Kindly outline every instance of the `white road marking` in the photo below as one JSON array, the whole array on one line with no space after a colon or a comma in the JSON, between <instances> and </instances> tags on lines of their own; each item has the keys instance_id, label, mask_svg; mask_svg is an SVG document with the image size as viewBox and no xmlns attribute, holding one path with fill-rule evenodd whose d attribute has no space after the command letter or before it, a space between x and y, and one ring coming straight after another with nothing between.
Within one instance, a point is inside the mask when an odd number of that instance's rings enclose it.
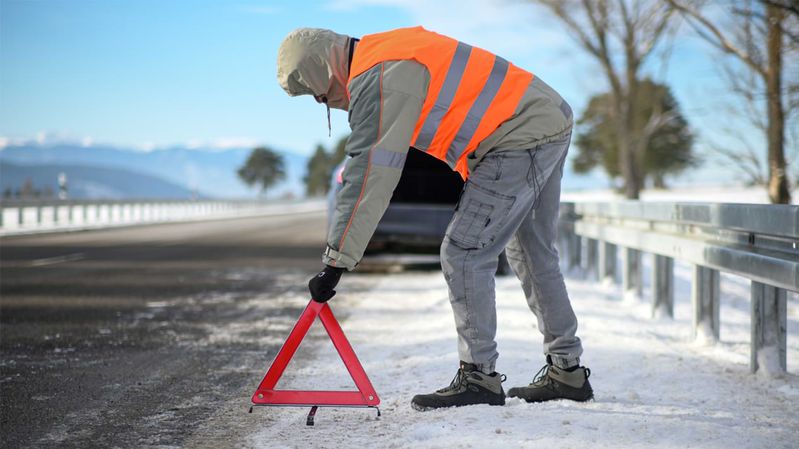
<instances>
[{"instance_id":1,"label":"white road marking","mask_svg":"<svg viewBox=\"0 0 799 449\"><path fill-rule=\"evenodd\" d=\"M31 261L30 266L37 267L55 264L74 261L81 260L85 258L85 253L73 253L62 256L58 256L49 258L37 259Z\"/></svg>"}]
</instances>

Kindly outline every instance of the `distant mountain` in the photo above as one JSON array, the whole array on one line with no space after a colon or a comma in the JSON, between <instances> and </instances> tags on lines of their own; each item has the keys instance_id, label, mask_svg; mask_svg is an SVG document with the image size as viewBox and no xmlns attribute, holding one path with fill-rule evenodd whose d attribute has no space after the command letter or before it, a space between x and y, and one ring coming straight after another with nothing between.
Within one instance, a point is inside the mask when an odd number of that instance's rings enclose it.
<instances>
[{"instance_id":1,"label":"distant mountain","mask_svg":"<svg viewBox=\"0 0 799 449\"><path fill-rule=\"evenodd\" d=\"M18 165L2 161L0 165L0 188L4 193L8 188L13 192L21 187L27 180L31 181L34 188L41 191L48 189L55 194L59 191L58 177L61 172L67 175L69 199L122 199L145 198L174 199L189 199L196 197L191 190L156 177L120 169L94 167L78 165L49 164L43 165Z\"/></svg>"},{"instance_id":2,"label":"distant mountain","mask_svg":"<svg viewBox=\"0 0 799 449\"><path fill-rule=\"evenodd\" d=\"M120 169L158 177L191 191L196 191L205 196L219 198L252 197L257 193L254 189L250 189L238 179L236 172L246 159L251 149L245 148L220 150L177 147L145 151L102 145L82 146L78 144L66 143L46 144L26 143L15 145L10 145L0 150L0 162L30 166L61 164ZM286 195L302 196L305 190L302 181L306 166L307 157L283 151L287 174L285 181L273 187L267 192L270 197Z\"/></svg>"},{"instance_id":3,"label":"distant mountain","mask_svg":"<svg viewBox=\"0 0 799 449\"><path fill-rule=\"evenodd\" d=\"M119 169L131 173L153 176L188 191L194 191L202 196L214 198L230 198L253 197L258 193L249 188L238 179L236 172L246 159L252 149L238 148L224 150L178 147L146 151L103 145L84 146L74 143L29 143L13 144L0 149L0 163L31 166L44 166L65 165ZM268 190L268 198L289 195L304 197L305 187L302 179L306 172L307 157L284 151L280 151L284 158L287 174L286 180ZM571 163L567 161L562 182L563 191L606 188L611 184L605 174L596 170L587 175L576 175L571 168ZM79 180L72 177L71 182ZM7 185L4 175L3 184Z\"/></svg>"}]
</instances>

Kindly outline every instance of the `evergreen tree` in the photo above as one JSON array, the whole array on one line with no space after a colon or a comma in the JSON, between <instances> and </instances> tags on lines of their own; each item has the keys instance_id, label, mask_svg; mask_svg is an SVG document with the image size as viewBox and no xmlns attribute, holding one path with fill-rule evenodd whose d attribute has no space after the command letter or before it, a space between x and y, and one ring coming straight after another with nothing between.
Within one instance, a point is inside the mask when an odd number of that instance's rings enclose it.
<instances>
[{"instance_id":1,"label":"evergreen tree","mask_svg":"<svg viewBox=\"0 0 799 449\"><path fill-rule=\"evenodd\" d=\"M637 114L633 117L632 126L635 135L647 135L647 129L655 121L659 122L658 126L651 134L646 145L642 146L644 153L637 157L643 179L650 178L656 187L665 187L664 175L677 173L697 163L692 151L694 138L684 117L679 110L677 102L667 86L646 79L641 81L635 101ZM578 122L579 130L575 141L578 153L573 162L573 167L576 173L585 173L598 166L602 167L610 177L621 177L619 158L617 130L609 93L602 93L591 98L585 111Z\"/></svg>"},{"instance_id":2,"label":"evergreen tree","mask_svg":"<svg viewBox=\"0 0 799 449\"><path fill-rule=\"evenodd\" d=\"M330 165L330 157L323 146L319 143L312 157L308 160L307 167L307 173L304 179L306 187L306 195L311 196L325 195L329 187L330 175L329 171Z\"/></svg>"},{"instance_id":3,"label":"evergreen tree","mask_svg":"<svg viewBox=\"0 0 799 449\"><path fill-rule=\"evenodd\" d=\"M276 183L286 178L283 156L278 153L266 147L259 147L252 150L244 165L237 172L240 179L249 186L260 185L260 194L264 194L267 189Z\"/></svg>"},{"instance_id":4,"label":"evergreen tree","mask_svg":"<svg viewBox=\"0 0 799 449\"><path fill-rule=\"evenodd\" d=\"M311 158L308 160L306 174L303 180L306 186L306 192L308 196L315 196L324 195L329 191L331 178L334 170L346 157L346 143L349 136L345 136L338 140L335 146L328 151L322 144L318 144Z\"/></svg>"},{"instance_id":5,"label":"evergreen tree","mask_svg":"<svg viewBox=\"0 0 799 449\"><path fill-rule=\"evenodd\" d=\"M332 152L330 163L331 163L331 171L346 158L346 145L349 135L347 135L340 138Z\"/></svg>"}]
</instances>

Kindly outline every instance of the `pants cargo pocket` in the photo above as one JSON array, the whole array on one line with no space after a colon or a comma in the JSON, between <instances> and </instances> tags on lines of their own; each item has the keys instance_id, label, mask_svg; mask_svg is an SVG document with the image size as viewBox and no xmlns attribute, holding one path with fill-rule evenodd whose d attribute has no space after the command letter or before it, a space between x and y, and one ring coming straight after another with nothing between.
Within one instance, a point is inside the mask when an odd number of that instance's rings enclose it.
<instances>
[{"instance_id":1,"label":"pants cargo pocket","mask_svg":"<svg viewBox=\"0 0 799 449\"><path fill-rule=\"evenodd\" d=\"M493 241L498 231L502 227L515 200L515 197L504 195L482 187L470 181L464 192L457 210L454 215L445 236L454 244L464 249L476 249L485 247Z\"/></svg>"}]
</instances>

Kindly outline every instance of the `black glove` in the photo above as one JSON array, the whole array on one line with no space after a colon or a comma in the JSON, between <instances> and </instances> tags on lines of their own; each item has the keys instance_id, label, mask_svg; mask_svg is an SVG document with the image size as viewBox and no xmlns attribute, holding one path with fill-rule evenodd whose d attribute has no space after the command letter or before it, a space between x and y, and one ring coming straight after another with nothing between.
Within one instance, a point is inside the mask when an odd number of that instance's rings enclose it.
<instances>
[{"instance_id":1,"label":"black glove","mask_svg":"<svg viewBox=\"0 0 799 449\"><path fill-rule=\"evenodd\" d=\"M342 274L346 269L328 266L325 266L325 268L310 280L308 284L312 299L317 302L324 303L331 299L336 293L334 289L338 283Z\"/></svg>"}]
</instances>

